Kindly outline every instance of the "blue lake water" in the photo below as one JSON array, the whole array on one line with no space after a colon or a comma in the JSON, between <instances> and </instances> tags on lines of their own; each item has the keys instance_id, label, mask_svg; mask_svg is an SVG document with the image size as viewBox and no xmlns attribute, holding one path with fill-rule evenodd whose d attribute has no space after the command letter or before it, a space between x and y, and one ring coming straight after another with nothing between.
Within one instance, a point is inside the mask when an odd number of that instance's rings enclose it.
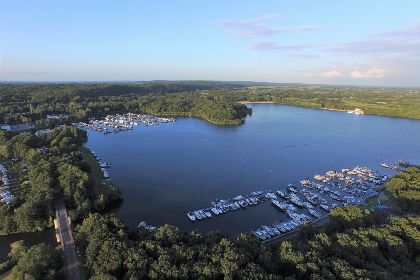
<instances>
[{"instance_id":1,"label":"blue lake water","mask_svg":"<svg viewBox=\"0 0 420 280\"><path fill-rule=\"evenodd\" d=\"M249 231L263 224L284 220L284 215L267 203L247 209L233 212L207 220L193 223L186 217L187 211L209 207L212 200L231 197L263 189L277 189L315 174L334 169L363 165L387 173L377 165L381 162L393 163L401 159L414 163L420 163L420 121L376 116L361 116L339 112L308 109L289 106L260 104L252 105L253 115L247 118L244 125L232 127L218 127L196 118L177 118L174 123L146 127L142 124L131 131L106 135L90 131L88 143L102 159L112 164L110 171L112 181L122 189L124 202L116 212L129 226L133 227L143 220L154 225L173 224L185 230L196 229L200 231L220 230L231 234L243 231Z\"/></svg>"}]
</instances>

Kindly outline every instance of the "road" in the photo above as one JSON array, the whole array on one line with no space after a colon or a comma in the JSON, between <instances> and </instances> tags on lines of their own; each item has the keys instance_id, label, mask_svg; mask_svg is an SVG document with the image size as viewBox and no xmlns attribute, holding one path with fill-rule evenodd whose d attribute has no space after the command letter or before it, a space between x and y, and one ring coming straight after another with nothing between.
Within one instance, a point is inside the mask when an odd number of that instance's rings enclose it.
<instances>
[{"instance_id":1,"label":"road","mask_svg":"<svg viewBox=\"0 0 420 280\"><path fill-rule=\"evenodd\" d=\"M66 268L66 274L68 280L80 280L80 264L77 258L76 249L74 242L71 226L69 220L64 202L62 200L58 200L55 205L56 211L56 217L58 224L58 229L60 237L62 247L67 267Z\"/></svg>"}]
</instances>

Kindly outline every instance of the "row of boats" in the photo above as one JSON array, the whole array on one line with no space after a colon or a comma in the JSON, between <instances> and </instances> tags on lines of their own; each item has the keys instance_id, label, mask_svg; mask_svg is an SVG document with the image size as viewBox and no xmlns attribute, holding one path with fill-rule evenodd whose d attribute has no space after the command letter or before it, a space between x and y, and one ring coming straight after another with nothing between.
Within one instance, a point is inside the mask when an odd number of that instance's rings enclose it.
<instances>
[{"instance_id":1,"label":"row of boats","mask_svg":"<svg viewBox=\"0 0 420 280\"><path fill-rule=\"evenodd\" d=\"M4 203L8 204L12 201L14 197L12 193L10 191L11 182L10 181L8 171L5 165L1 164L0 165L0 169L1 183L2 183L0 186L0 201L4 202Z\"/></svg>"},{"instance_id":2,"label":"row of boats","mask_svg":"<svg viewBox=\"0 0 420 280\"><path fill-rule=\"evenodd\" d=\"M341 172L333 170L328 171L323 175L315 174L314 179L320 182L326 183L330 183L332 180L336 179L340 181L346 185L351 185L357 183L362 183L367 181L370 183L380 184L384 181L378 173L366 167L361 166L357 166L351 169L347 168L342 168ZM302 185L305 183L301 181ZM308 181L308 179L305 180Z\"/></svg>"},{"instance_id":3,"label":"row of boats","mask_svg":"<svg viewBox=\"0 0 420 280\"><path fill-rule=\"evenodd\" d=\"M306 214L294 212L293 210L286 210L287 214L290 218L290 220L279 223L275 223L271 225L264 225L252 231L259 239L263 241L271 239L282 235L294 230L298 228L298 226L304 223L312 220L312 218ZM318 213L314 210L310 209L311 215L316 213L315 218L319 218Z\"/></svg>"},{"instance_id":4,"label":"row of boats","mask_svg":"<svg viewBox=\"0 0 420 280\"><path fill-rule=\"evenodd\" d=\"M363 202L362 198L371 193L380 185L385 182L388 178L366 167L357 166L353 168L346 168L339 171L330 170L324 175L314 175L314 182L308 178L300 181L300 185L290 184L285 188L276 191L266 190L253 192L247 195L239 195L230 199L219 199L211 202L212 207L188 212L187 217L192 221L198 221L208 219L215 216L240 209L244 209L258 204L268 200L276 208L282 211L288 216L289 220L271 225L264 225L252 231L260 240L269 240L272 238L280 236L294 230L301 224L305 222L315 221L326 217L332 209L342 205L353 204L359 204Z\"/></svg>"},{"instance_id":5,"label":"row of boats","mask_svg":"<svg viewBox=\"0 0 420 280\"><path fill-rule=\"evenodd\" d=\"M363 200L342 193L351 193L357 196L366 195L374 191L378 186L386 181L389 177L383 176L365 167L356 166L354 169L342 169L341 172L335 171L329 171L324 175L315 174L314 181L307 179L300 181L300 188L293 184L289 184L286 189L267 193L266 196L271 200L271 204L276 208L286 213L291 220L286 221L269 225L264 225L252 231L260 240L265 241L276 238L296 229L299 225L303 223L317 220L327 216L331 210L341 205L354 204L361 204ZM299 208L306 209L308 214L298 213ZM320 213L321 209L328 213ZM317 210L318 206L320 210Z\"/></svg>"},{"instance_id":6,"label":"row of boats","mask_svg":"<svg viewBox=\"0 0 420 280\"><path fill-rule=\"evenodd\" d=\"M99 165L101 169L101 171L105 179L109 179L110 178L109 171L108 171L111 166L111 164L102 160L96 153L92 148L93 147L89 146L87 148L94 156L98 162Z\"/></svg>"},{"instance_id":7,"label":"row of boats","mask_svg":"<svg viewBox=\"0 0 420 280\"><path fill-rule=\"evenodd\" d=\"M296 229L300 224L299 222L291 220L291 221L284 222L276 224L270 225L272 226L266 225L264 225L260 227L253 231L252 231L257 237L258 238L263 241L268 240L286 233Z\"/></svg>"},{"instance_id":8,"label":"row of boats","mask_svg":"<svg viewBox=\"0 0 420 280\"><path fill-rule=\"evenodd\" d=\"M395 170L401 170L403 168L409 167L410 165L410 163L406 161L400 160L393 164L381 163L380 162L380 166L384 168Z\"/></svg>"},{"instance_id":9,"label":"row of boats","mask_svg":"<svg viewBox=\"0 0 420 280\"><path fill-rule=\"evenodd\" d=\"M166 123L176 121L172 118L159 117L148 115L130 113L124 114L108 115L103 119L90 119L88 123L81 122L73 123L74 126L80 129L90 130L105 133L103 134L115 133L124 131L131 130L136 126L143 124L147 126L158 125L161 123Z\"/></svg>"},{"instance_id":10,"label":"row of boats","mask_svg":"<svg viewBox=\"0 0 420 280\"><path fill-rule=\"evenodd\" d=\"M245 209L251 206L255 206L262 202L267 198L264 197L265 191L257 191L245 196L239 195L231 199L219 199L211 202L212 207L188 212L187 217L192 221L198 221L210 218L214 215L220 215L226 213L230 211L234 211L240 209Z\"/></svg>"},{"instance_id":11,"label":"row of boats","mask_svg":"<svg viewBox=\"0 0 420 280\"><path fill-rule=\"evenodd\" d=\"M188 212L187 214L188 218L192 221L200 220L213 217L209 210L198 210L196 211ZM216 214L215 211L214 214Z\"/></svg>"},{"instance_id":12,"label":"row of boats","mask_svg":"<svg viewBox=\"0 0 420 280\"><path fill-rule=\"evenodd\" d=\"M210 218L214 215L218 215L243 208L259 204L267 199L271 199L273 205L281 209L295 210L295 207L311 209L310 214L317 218L321 215L313 209L317 204L323 210L327 211L337 206L336 202L328 206L327 200L314 193L303 193L307 196L306 200L301 200L296 194L305 189L300 190L293 184L289 184L286 189L291 192L290 196L281 190L276 191L279 196L287 200L290 204L285 205L278 201L277 195L270 191L257 191L245 196L240 195L230 199L226 199L217 200L212 202L212 207L204 209L188 212L187 217L192 221L198 221ZM329 171L323 176L318 174L313 177L318 181L325 181L331 186L338 188L357 195L361 194L366 195L366 191L354 191L357 185L351 185L344 188L335 180L341 181L345 180L350 181L355 181L351 176L358 176L361 184L363 178L367 180L374 178L376 179L380 178L378 174L367 168L358 166L352 169L343 169L342 172L334 171ZM329 187L322 184L313 182L307 179L300 181L302 187L319 191L322 194L338 202L345 204L356 204L360 202L353 196L340 194L339 190L333 190ZM386 176L382 179L386 180Z\"/></svg>"}]
</instances>

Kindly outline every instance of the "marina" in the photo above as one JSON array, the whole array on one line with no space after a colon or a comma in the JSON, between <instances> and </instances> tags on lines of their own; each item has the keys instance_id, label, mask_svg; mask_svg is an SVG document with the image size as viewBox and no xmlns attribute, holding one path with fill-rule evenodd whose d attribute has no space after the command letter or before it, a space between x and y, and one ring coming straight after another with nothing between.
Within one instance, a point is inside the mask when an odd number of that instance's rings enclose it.
<instances>
[{"instance_id":1,"label":"marina","mask_svg":"<svg viewBox=\"0 0 420 280\"><path fill-rule=\"evenodd\" d=\"M206 220L228 212L233 212L240 209L246 209L257 205L266 201L270 201L272 206L281 211L287 214L288 219L282 222L268 225L263 225L252 231L260 240L267 241L293 230L303 223L310 222L327 217L330 211L338 206L351 205L358 205L363 203L366 197L376 194L376 189L388 180L388 176L380 174L366 167L357 166L353 168L343 168L341 172L332 170L323 175L315 174L314 180L306 179L301 180L299 184L289 184L286 189L256 191L246 195L239 195L229 199L219 199L211 202L211 207L191 211L187 213L187 217L193 222Z\"/></svg>"},{"instance_id":2,"label":"marina","mask_svg":"<svg viewBox=\"0 0 420 280\"><path fill-rule=\"evenodd\" d=\"M295 221L288 215L287 210L310 217L312 223L322 219L332 208L340 205L358 203L368 197L379 178L369 178L366 172L366 180L354 174L363 173L362 169L341 170L346 168L362 165L371 170L378 170L382 176L395 174L395 170L378 166L384 162L391 166L401 158L416 165L416 153L420 148L416 135L420 137L418 123L408 120L372 116L366 115L361 118L351 115L322 110L315 110L268 104L252 105L254 112L241 127L220 127L211 125L199 119L178 117L176 122L167 125L137 126L128 133L104 134L88 130L88 144L103 162L111 163L108 172L113 183L120 187L124 201L114 212L131 228L136 228L141 220L158 227L169 223L187 231L194 230L201 232L220 230L230 235L258 230L262 226L270 226ZM411 133L409 137L401 137L405 130ZM275 237L294 232L295 228ZM364 145L360 145L360 135L363 135ZM286 228L292 228L294 224L287 224ZM322 216L317 218L315 212Z\"/></svg>"},{"instance_id":3,"label":"marina","mask_svg":"<svg viewBox=\"0 0 420 280\"><path fill-rule=\"evenodd\" d=\"M105 134L121 132L131 130L135 127L141 124L148 126L158 125L164 123L174 122L176 120L173 118L157 117L155 116L130 113L124 114L108 115L103 119L90 119L88 123L81 122L73 123L73 127L74 126L80 129L95 131Z\"/></svg>"},{"instance_id":4,"label":"marina","mask_svg":"<svg viewBox=\"0 0 420 280\"><path fill-rule=\"evenodd\" d=\"M252 231L262 242L270 241L275 238L279 238L298 228L298 226L306 222L314 223L327 217L334 208L347 205L359 205L363 203L367 197L377 194L377 189L383 185L388 179L388 175L382 175L366 167L357 166L351 169L347 168L341 170L341 172L333 171L329 171L324 175L314 175L314 181L307 179L301 180L299 188L292 184L288 186L287 192L277 191L278 198L272 198L272 204L282 211L286 212L289 219L282 222L268 225L264 225Z\"/></svg>"},{"instance_id":5,"label":"marina","mask_svg":"<svg viewBox=\"0 0 420 280\"><path fill-rule=\"evenodd\" d=\"M111 164L107 162L104 162L96 153L92 148L93 147L89 146L87 147L86 147L93 155L96 159L97 160L99 165L101 169L101 171L105 179L109 180L110 179L109 170L111 166Z\"/></svg>"}]
</instances>

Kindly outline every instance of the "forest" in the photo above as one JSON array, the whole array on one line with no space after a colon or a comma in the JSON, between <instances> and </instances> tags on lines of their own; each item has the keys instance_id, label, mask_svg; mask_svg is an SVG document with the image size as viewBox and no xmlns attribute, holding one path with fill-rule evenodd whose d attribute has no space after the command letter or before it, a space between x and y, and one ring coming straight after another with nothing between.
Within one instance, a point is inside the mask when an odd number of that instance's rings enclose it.
<instances>
[{"instance_id":1,"label":"forest","mask_svg":"<svg viewBox=\"0 0 420 280\"><path fill-rule=\"evenodd\" d=\"M108 215L92 214L77 227L76 234L78 247L83 253L86 271L92 279L379 279L417 279L420 274L420 218L416 216L389 216L378 210L363 210L353 205L333 210L330 223L322 228L316 228L309 225L304 225L299 236L293 239L283 241L279 244L263 245L251 234L240 234L232 239L220 232L204 234L196 232L183 232L174 226L166 225L161 227L154 233L142 231L130 232L117 217Z\"/></svg>"},{"instance_id":2,"label":"forest","mask_svg":"<svg viewBox=\"0 0 420 280\"><path fill-rule=\"evenodd\" d=\"M318 109L354 110L356 108L361 108L367 114L420 119L420 112L418 109L420 106L420 89L412 89L378 88L338 87L302 86L300 87L255 87L243 89L235 89L217 90L211 91L215 94L226 100L233 101L268 101L273 103Z\"/></svg>"},{"instance_id":3,"label":"forest","mask_svg":"<svg viewBox=\"0 0 420 280\"><path fill-rule=\"evenodd\" d=\"M392 202L390 210L385 211L380 208L366 209L354 206L347 206L331 211L329 223L319 228L305 223L301 228L299 236L277 243L262 245L252 234L241 234L231 237L221 232L212 232L205 234L197 232L185 232L174 226L164 225L155 232L128 229L120 219L112 214L99 213L93 208L85 208L82 198L80 207L78 202L74 183L64 183L71 179L67 176L63 176L61 185L66 185L67 190L59 188L59 192L66 197L67 204L72 206L73 215L81 215L75 227L76 244L83 262L84 275L90 279L396 279L417 279L420 274L420 217L410 212L416 210L405 207L406 201L400 199L402 193L395 190L404 190L409 185L411 199L415 199L414 204L418 205L420 167L409 167L393 177L385 187ZM28 248L19 243L13 243L7 261L0 266L13 267L11 274L12 279L60 279L62 275L62 258L57 250L43 244L36 245ZM65 126L62 131L56 132L54 145L72 151L85 135ZM74 181L79 182L83 176L78 175ZM59 135L68 137L64 144L63 139ZM42 221L42 215L34 221ZM15 136L7 140L12 143Z\"/></svg>"},{"instance_id":4,"label":"forest","mask_svg":"<svg viewBox=\"0 0 420 280\"><path fill-rule=\"evenodd\" d=\"M69 83L65 84L0 84L0 123L22 123L31 122L40 127L53 126L57 123L45 121L46 114L66 114L71 117L69 121L85 121L91 117L102 117L108 114L123 113L129 112L173 116L193 116L201 118L218 125L237 125L243 123L246 116L252 113L252 109L238 102L243 101L266 101L281 104L320 109L352 110L359 107L367 114L381 115L407 118L420 119L420 90L414 89L341 87L298 85L281 85L245 82L170 82L161 81L155 82L112 84Z\"/></svg>"},{"instance_id":5,"label":"forest","mask_svg":"<svg viewBox=\"0 0 420 280\"><path fill-rule=\"evenodd\" d=\"M157 115L192 116L202 118L214 124L227 125L237 125L242 123L244 119L251 111L247 106L223 99L216 98L212 95L202 94L202 91L217 89L221 87L228 88L235 85L215 83L168 83L124 84L120 85L114 84L69 84L57 85L53 84L37 85L0 85L0 123L20 123L31 122L40 127L51 125L45 122L46 114L69 114L72 121L85 121L91 117L102 117L108 114L123 113L145 113Z\"/></svg>"},{"instance_id":6,"label":"forest","mask_svg":"<svg viewBox=\"0 0 420 280\"><path fill-rule=\"evenodd\" d=\"M415 166L405 169L396 175L386 184L385 188L392 203L390 209L374 208L369 209L353 206L345 206L331 211L330 220L325 226L315 227L309 224L302 225L299 236L273 244L263 245L251 234L240 234L233 238L219 232L204 234L196 232L183 232L174 226L166 225L159 228L157 232L152 233L144 230L129 231L117 217L109 215L91 214L76 229L76 240L85 260L86 273L93 279L379 279L418 279L420 272L420 216L410 213L416 209L406 207L406 196L411 200L411 205L419 206L420 182L419 184L420 168Z\"/></svg>"},{"instance_id":7,"label":"forest","mask_svg":"<svg viewBox=\"0 0 420 280\"><path fill-rule=\"evenodd\" d=\"M164 225L155 232L127 228L120 219L106 211L121 200L119 189L110 182L98 176L97 167L83 146L86 141L86 132L67 125L73 121L122 112L141 112L159 115L182 115L199 117L213 123L227 125L240 124L252 111L238 101L271 101L277 103L317 108L352 109L359 106L367 113L413 118L419 118L419 91L404 89L378 89L271 86L201 82L196 84L160 82L132 84L61 84L0 85L0 123L34 122L38 128L55 127L50 133L35 135L34 130L22 133L0 131L0 161L11 170L13 200L9 205L0 201L0 234L38 231L52 226L54 199L63 197L73 222L75 237L80 259L83 263L83 275L90 279L332 279L418 279L420 274L420 219L418 215L420 200L420 167L414 166L405 169L391 179L383 190L389 199L389 208L348 206L334 209L327 224L320 227L303 224L299 236L276 243L263 245L253 235L243 233L232 237L220 232L201 233L197 232L185 232L175 226ZM22 243L12 243L8 259L0 264L0 271L13 267L11 274L12 279L62 279L62 258L60 251L42 243L28 248ZM67 114L71 119L47 121L46 114Z\"/></svg>"},{"instance_id":8,"label":"forest","mask_svg":"<svg viewBox=\"0 0 420 280\"><path fill-rule=\"evenodd\" d=\"M414 213L420 213L420 167L416 166L407 168L396 175L388 182L387 187L387 191L392 194L392 196L394 199L394 207L399 209L400 211L404 211Z\"/></svg>"},{"instance_id":9,"label":"forest","mask_svg":"<svg viewBox=\"0 0 420 280\"><path fill-rule=\"evenodd\" d=\"M85 217L93 210L103 210L110 204L120 199L119 189L114 186L109 182L103 185L101 195L97 195L92 187L95 183L90 172L91 168L82 155L80 150L82 145L86 140L86 133L73 127L65 126L51 130L50 135L37 136L30 132L19 134L0 131L0 161L8 166L11 171L13 182L11 189L14 198L10 204L0 202L0 233L7 233L40 231L52 225L52 218L54 214L54 198L63 197L70 211L69 213L73 220L78 221Z\"/></svg>"}]
</instances>

